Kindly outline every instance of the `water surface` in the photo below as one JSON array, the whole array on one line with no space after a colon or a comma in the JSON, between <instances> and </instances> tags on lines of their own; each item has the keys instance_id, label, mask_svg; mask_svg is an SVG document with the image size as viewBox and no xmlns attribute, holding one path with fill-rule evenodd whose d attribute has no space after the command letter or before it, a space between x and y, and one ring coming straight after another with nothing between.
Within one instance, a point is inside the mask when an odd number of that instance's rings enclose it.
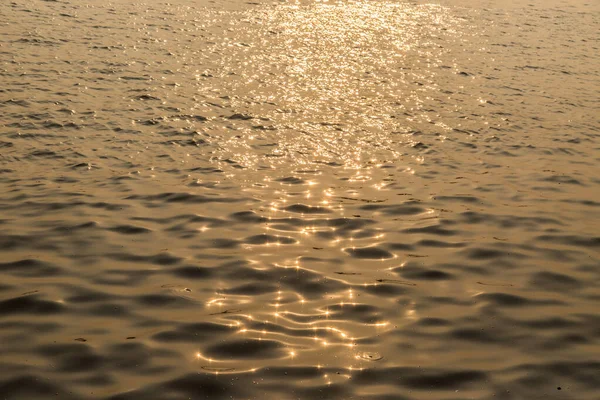
<instances>
[{"instance_id":1,"label":"water surface","mask_svg":"<svg viewBox=\"0 0 600 400\"><path fill-rule=\"evenodd\" d=\"M405 1L275 2L210 1L18 1L0 3L0 397L8 399L449 399L597 399L600 395L600 235L599 6L582 0L514 2Z\"/></svg>"}]
</instances>

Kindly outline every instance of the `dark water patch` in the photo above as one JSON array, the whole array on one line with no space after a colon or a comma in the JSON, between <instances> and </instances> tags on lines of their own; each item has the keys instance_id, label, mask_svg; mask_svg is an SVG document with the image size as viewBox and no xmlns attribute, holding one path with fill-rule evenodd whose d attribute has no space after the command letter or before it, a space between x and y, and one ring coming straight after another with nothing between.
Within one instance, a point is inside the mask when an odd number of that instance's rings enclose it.
<instances>
[{"instance_id":1,"label":"dark water patch","mask_svg":"<svg viewBox=\"0 0 600 400\"><path fill-rule=\"evenodd\" d=\"M126 343L113 344L106 349L106 360L109 368L119 370L128 370L134 368L147 367L152 365L153 361L160 359L176 358L177 353L166 349L156 349L144 344L130 342Z\"/></svg>"},{"instance_id":2,"label":"dark water patch","mask_svg":"<svg viewBox=\"0 0 600 400\"><path fill-rule=\"evenodd\" d=\"M106 361L106 359L100 355L89 345L81 343L74 343L70 344L61 344L45 345L37 348L36 352L50 359L58 371L72 373L86 371L92 371L101 368Z\"/></svg>"},{"instance_id":3,"label":"dark water patch","mask_svg":"<svg viewBox=\"0 0 600 400\"><path fill-rule=\"evenodd\" d=\"M392 271L401 275L403 278L411 280L421 280L434 281L449 280L454 279L453 275L447 272L437 269L433 269L419 266L405 265L404 267L396 268Z\"/></svg>"},{"instance_id":4,"label":"dark water patch","mask_svg":"<svg viewBox=\"0 0 600 400\"><path fill-rule=\"evenodd\" d=\"M384 297L395 296L400 296L408 293L411 285L407 285L402 283L387 283L385 282L381 283L377 283L364 285L360 290L373 295L378 296Z\"/></svg>"},{"instance_id":5,"label":"dark water patch","mask_svg":"<svg viewBox=\"0 0 600 400\"><path fill-rule=\"evenodd\" d=\"M218 315L223 315L238 314L243 311L241 309L237 309L233 308L235 309L224 309L226 310L210 313L209 315L213 316Z\"/></svg>"},{"instance_id":6,"label":"dark water patch","mask_svg":"<svg viewBox=\"0 0 600 400\"><path fill-rule=\"evenodd\" d=\"M140 100L145 100L143 101L151 100L160 101L161 99L157 97L148 94L144 94L142 95L134 96L135 99Z\"/></svg>"},{"instance_id":7,"label":"dark water patch","mask_svg":"<svg viewBox=\"0 0 600 400\"><path fill-rule=\"evenodd\" d=\"M462 299L453 297L445 296L431 296L426 298L426 303L431 303L437 305L449 305L465 307L470 307L476 304L475 300L467 299Z\"/></svg>"},{"instance_id":8,"label":"dark water patch","mask_svg":"<svg viewBox=\"0 0 600 400\"><path fill-rule=\"evenodd\" d=\"M85 303L106 302L110 300L114 300L117 296L96 290L80 287L74 289L74 293L65 299L66 302L77 304L78 303Z\"/></svg>"},{"instance_id":9,"label":"dark water patch","mask_svg":"<svg viewBox=\"0 0 600 400\"><path fill-rule=\"evenodd\" d=\"M227 261L211 268L219 274L219 276L236 281L242 280L246 280L250 281L255 280L263 281L273 277L271 274L273 270L260 268L256 268L248 261L240 259L229 261Z\"/></svg>"},{"instance_id":10,"label":"dark water patch","mask_svg":"<svg viewBox=\"0 0 600 400\"><path fill-rule=\"evenodd\" d=\"M232 220L241 222L250 223L258 223L258 224L267 222L270 220L267 218L259 215L253 211L243 211L234 213L229 216Z\"/></svg>"},{"instance_id":11,"label":"dark water patch","mask_svg":"<svg viewBox=\"0 0 600 400\"><path fill-rule=\"evenodd\" d=\"M377 279L374 281L381 283L388 283L397 285L416 286L418 285L415 283L404 280L397 279L383 278L379 278L381 279Z\"/></svg>"},{"instance_id":12,"label":"dark water patch","mask_svg":"<svg viewBox=\"0 0 600 400\"><path fill-rule=\"evenodd\" d=\"M169 118L174 119L181 119L193 121L204 122L210 120L206 117L198 114L176 114L178 115L173 115Z\"/></svg>"},{"instance_id":13,"label":"dark water patch","mask_svg":"<svg viewBox=\"0 0 600 400\"><path fill-rule=\"evenodd\" d=\"M153 264L166 266L169 265L173 265L177 264L183 260L183 258L173 255L168 252L162 252L153 255L145 256L138 255L126 253L115 253L107 254L107 258L108 257L115 260L122 261Z\"/></svg>"},{"instance_id":14,"label":"dark water patch","mask_svg":"<svg viewBox=\"0 0 600 400\"><path fill-rule=\"evenodd\" d=\"M23 375L8 379L0 382L0 392L8 399L46 399L59 397L66 400L71 400L80 399L79 395L75 394L70 390L47 380L40 376L32 375Z\"/></svg>"},{"instance_id":15,"label":"dark water patch","mask_svg":"<svg viewBox=\"0 0 600 400\"><path fill-rule=\"evenodd\" d=\"M264 282L256 283L249 283L234 287L223 290L224 295L225 294L245 295L249 296L254 295L258 295L275 292L279 289L277 285L271 284Z\"/></svg>"},{"instance_id":16,"label":"dark water patch","mask_svg":"<svg viewBox=\"0 0 600 400\"><path fill-rule=\"evenodd\" d=\"M426 247L445 248L461 248L466 246L466 244L464 243L456 243L440 241L428 239L419 240L416 244L417 247L422 246Z\"/></svg>"},{"instance_id":17,"label":"dark water patch","mask_svg":"<svg viewBox=\"0 0 600 400\"><path fill-rule=\"evenodd\" d=\"M592 200L588 200L570 199L563 199L562 202L574 204L587 206L592 207L600 207L600 202Z\"/></svg>"},{"instance_id":18,"label":"dark water patch","mask_svg":"<svg viewBox=\"0 0 600 400\"><path fill-rule=\"evenodd\" d=\"M304 214L327 214L332 212L332 210L328 208L324 207L316 206L310 206L302 204L294 204L284 208L283 210L290 212Z\"/></svg>"},{"instance_id":19,"label":"dark water patch","mask_svg":"<svg viewBox=\"0 0 600 400\"><path fill-rule=\"evenodd\" d=\"M414 245L405 243L386 243L382 245L387 249L393 251L398 251L411 252L415 250L416 248Z\"/></svg>"},{"instance_id":20,"label":"dark water patch","mask_svg":"<svg viewBox=\"0 0 600 400\"><path fill-rule=\"evenodd\" d=\"M466 196L435 196L433 200L437 200L441 202L455 202L463 204L480 204L484 203L478 198L473 196L469 196L465 195Z\"/></svg>"},{"instance_id":21,"label":"dark water patch","mask_svg":"<svg viewBox=\"0 0 600 400\"><path fill-rule=\"evenodd\" d=\"M63 271L58 267L46 262L34 259L25 259L17 261L5 263L0 263L0 272L2 272L17 276L26 277L45 277L58 275ZM2 248L1 244L0 248Z\"/></svg>"},{"instance_id":22,"label":"dark water patch","mask_svg":"<svg viewBox=\"0 0 600 400\"><path fill-rule=\"evenodd\" d=\"M270 228L277 231L290 232L298 232L302 230L306 225L306 220L302 218L281 218L275 219L271 218L267 219ZM320 234L322 232L316 232L316 234Z\"/></svg>"},{"instance_id":23,"label":"dark water patch","mask_svg":"<svg viewBox=\"0 0 600 400\"><path fill-rule=\"evenodd\" d=\"M149 294L147 295L138 296L135 300L138 304L148 307L170 307L174 308L187 307L191 306L196 303L190 299L180 296L171 295L163 294Z\"/></svg>"},{"instance_id":24,"label":"dark water patch","mask_svg":"<svg viewBox=\"0 0 600 400\"><path fill-rule=\"evenodd\" d=\"M385 311L379 307L367 304L355 303L350 303L346 304L337 304L328 307L328 311L331 313L329 317L347 321L356 321L362 323L375 323L384 319Z\"/></svg>"},{"instance_id":25,"label":"dark water patch","mask_svg":"<svg viewBox=\"0 0 600 400\"><path fill-rule=\"evenodd\" d=\"M561 317L549 317L547 318L539 318L527 320L510 321L513 323L524 326L531 329L542 330L559 330L567 328L572 328L581 327L583 324L579 322L574 319L569 319ZM598 322L596 320L596 325Z\"/></svg>"},{"instance_id":26,"label":"dark water patch","mask_svg":"<svg viewBox=\"0 0 600 400\"><path fill-rule=\"evenodd\" d=\"M131 225L119 225L107 229L110 230L110 231L126 235L136 235L148 233L152 232L149 229L142 227Z\"/></svg>"},{"instance_id":27,"label":"dark water patch","mask_svg":"<svg viewBox=\"0 0 600 400\"><path fill-rule=\"evenodd\" d=\"M594 237L578 235L541 235L535 239L544 242L559 244L567 246L572 246L583 247L593 249L600 248L600 237Z\"/></svg>"},{"instance_id":28,"label":"dark water patch","mask_svg":"<svg viewBox=\"0 0 600 400\"><path fill-rule=\"evenodd\" d=\"M345 385L341 384L327 383L313 387L301 387L296 390L297 395L303 398L312 399L319 398L319 396L323 396L323 398L334 399L340 399L349 398L349 396L352 396L353 391Z\"/></svg>"},{"instance_id":29,"label":"dark water patch","mask_svg":"<svg viewBox=\"0 0 600 400\"><path fill-rule=\"evenodd\" d=\"M222 238L218 238L212 240L206 241L207 245L208 248L225 249L234 249L239 247L242 242L238 240L232 239Z\"/></svg>"},{"instance_id":30,"label":"dark water patch","mask_svg":"<svg viewBox=\"0 0 600 400\"><path fill-rule=\"evenodd\" d=\"M138 178L130 174L126 174L128 175L114 176L108 179L111 179L109 180L116 183L120 183L128 181L134 181L138 180Z\"/></svg>"},{"instance_id":31,"label":"dark water patch","mask_svg":"<svg viewBox=\"0 0 600 400\"><path fill-rule=\"evenodd\" d=\"M0 283L0 292L4 291L8 291L14 289L14 287L13 286ZM0 269L1 271L1 267Z\"/></svg>"},{"instance_id":32,"label":"dark water patch","mask_svg":"<svg viewBox=\"0 0 600 400\"><path fill-rule=\"evenodd\" d=\"M534 274L528 283L531 288L549 291L564 292L574 291L583 287L583 283L577 279L567 275L563 274L545 271Z\"/></svg>"},{"instance_id":33,"label":"dark water patch","mask_svg":"<svg viewBox=\"0 0 600 400\"><path fill-rule=\"evenodd\" d=\"M554 176L547 177L542 179L542 181L555 183L562 184L578 185L582 185L582 183L578 180L574 178L568 176L562 175L552 175Z\"/></svg>"},{"instance_id":34,"label":"dark water patch","mask_svg":"<svg viewBox=\"0 0 600 400\"><path fill-rule=\"evenodd\" d=\"M30 132L19 132L15 133L9 133L6 137L13 139L34 139L41 140L45 139L49 140L56 139L67 139L70 137L66 135L59 135L55 133L42 133L38 132L34 133ZM33 124L26 125L20 124L16 124L20 127L27 128L27 127L34 128L38 128Z\"/></svg>"},{"instance_id":35,"label":"dark water patch","mask_svg":"<svg viewBox=\"0 0 600 400\"><path fill-rule=\"evenodd\" d=\"M393 258L391 257L395 256L391 253L381 248L374 246L370 247L360 248L347 248L343 250L352 257L362 259L379 259L377 260Z\"/></svg>"},{"instance_id":36,"label":"dark water patch","mask_svg":"<svg viewBox=\"0 0 600 400\"><path fill-rule=\"evenodd\" d=\"M3 104L10 105L15 105L23 107L27 107L31 106L32 103L26 100L21 99L21 100L10 99L5 101L4 100Z\"/></svg>"},{"instance_id":37,"label":"dark water patch","mask_svg":"<svg viewBox=\"0 0 600 400\"><path fill-rule=\"evenodd\" d=\"M386 201L384 200L380 200L368 198L353 197L343 196L339 196L339 199L343 200L347 200L353 202L360 202L372 204L380 203L384 203Z\"/></svg>"},{"instance_id":38,"label":"dark water patch","mask_svg":"<svg viewBox=\"0 0 600 400\"><path fill-rule=\"evenodd\" d=\"M85 204L91 208L102 209L109 211L117 211L126 209L130 207L129 205L125 204L121 204L102 202L94 202L96 203L91 203Z\"/></svg>"},{"instance_id":39,"label":"dark water patch","mask_svg":"<svg viewBox=\"0 0 600 400\"><path fill-rule=\"evenodd\" d=\"M277 358L284 356L284 345L280 342L272 340L239 339L227 340L223 342L209 346L203 351L207 356L222 360L239 359L247 359L258 358L262 359Z\"/></svg>"},{"instance_id":40,"label":"dark water patch","mask_svg":"<svg viewBox=\"0 0 600 400\"><path fill-rule=\"evenodd\" d=\"M260 371L261 375L266 378L283 379L312 379L322 377L324 373L331 372L315 366L298 366L282 367L276 366L278 367L272 367L266 368Z\"/></svg>"},{"instance_id":41,"label":"dark water patch","mask_svg":"<svg viewBox=\"0 0 600 400\"><path fill-rule=\"evenodd\" d=\"M532 345L533 348L538 349L542 351L550 351L563 350L568 348L572 348L576 346L585 345L591 344L593 342L589 338L581 334L573 333L568 334L564 334L554 335L549 338L544 338L543 340Z\"/></svg>"},{"instance_id":42,"label":"dark water patch","mask_svg":"<svg viewBox=\"0 0 600 400\"><path fill-rule=\"evenodd\" d=\"M58 159L62 159L65 157L54 152L49 150L37 150L28 154L27 158L45 158Z\"/></svg>"},{"instance_id":43,"label":"dark water patch","mask_svg":"<svg viewBox=\"0 0 600 400\"><path fill-rule=\"evenodd\" d=\"M194 147L198 147L207 143L206 141L202 139L193 138L191 139L187 139L177 140L173 139L163 142L159 143L162 144L166 144L175 145L183 147L189 146ZM189 185L192 186L198 186L195 182Z\"/></svg>"},{"instance_id":44,"label":"dark water patch","mask_svg":"<svg viewBox=\"0 0 600 400\"><path fill-rule=\"evenodd\" d=\"M77 379L75 379L74 382L87 386L94 387L98 387L98 388L107 386L115 384L116 380L113 376L105 373L99 373L90 375Z\"/></svg>"},{"instance_id":45,"label":"dark water patch","mask_svg":"<svg viewBox=\"0 0 600 400\"><path fill-rule=\"evenodd\" d=\"M171 342L194 343L204 342L213 338L217 335L223 335L234 332L234 329L228 326L209 322L197 322L199 323L182 324L176 325L175 329L165 330L157 333L152 336L152 339L159 342Z\"/></svg>"},{"instance_id":46,"label":"dark water patch","mask_svg":"<svg viewBox=\"0 0 600 400\"><path fill-rule=\"evenodd\" d=\"M69 202L49 202L41 203L43 202L25 201L14 205L0 204L0 210L4 209L7 210L16 210L21 213L26 212L30 212L34 213L26 216L40 216L45 213L62 211L66 209L74 209L78 207L85 206L96 209L103 209L109 211L116 211L123 210L129 207L129 205L123 205L119 204L102 202L88 203L77 200L72 200Z\"/></svg>"},{"instance_id":47,"label":"dark water patch","mask_svg":"<svg viewBox=\"0 0 600 400\"><path fill-rule=\"evenodd\" d=\"M391 394L374 394L371 398L371 400L410 400L410 398L400 394L393 394L389 393Z\"/></svg>"},{"instance_id":48,"label":"dark water patch","mask_svg":"<svg viewBox=\"0 0 600 400\"><path fill-rule=\"evenodd\" d=\"M256 118L250 115L238 113L236 113L227 117L227 119L232 120L251 120Z\"/></svg>"},{"instance_id":49,"label":"dark water patch","mask_svg":"<svg viewBox=\"0 0 600 400\"><path fill-rule=\"evenodd\" d=\"M200 204L217 202L215 203L232 203L241 201L241 199L222 197L217 197L198 195L187 193L162 193L164 194L152 195L132 195L125 198L129 200L160 201L170 203L177 203Z\"/></svg>"},{"instance_id":50,"label":"dark water patch","mask_svg":"<svg viewBox=\"0 0 600 400\"><path fill-rule=\"evenodd\" d=\"M25 43L30 45L39 46L49 46L51 47L58 46L60 43L50 40L46 40L35 38L21 38L14 41L16 43ZM26 12L33 12L30 10L23 10Z\"/></svg>"},{"instance_id":51,"label":"dark water patch","mask_svg":"<svg viewBox=\"0 0 600 400\"><path fill-rule=\"evenodd\" d=\"M559 305L563 305L565 304L557 300L537 299L532 299L521 296L505 293L495 292L497 293L486 293L475 296L475 299L479 302L483 302L498 307L517 307L536 306Z\"/></svg>"},{"instance_id":52,"label":"dark water patch","mask_svg":"<svg viewBox=\"0 0 600 400\"><path fill-rule=\"evenodd\" d=\"M23 321L7 321L0 323L0 328L8 330L18 330L23 333L32 334L30 335L41 334L47 334L56 332L60 331L63 327L58 323L49 322Z\"/></svg>"},{"instance_id":53,"label":"dark water patch","mask_svg":"<svg viewBox=\"0 0 600 400\"><path fill-rule=\"evenodd\" d=\"M420 318L416 323L417 326L424 327L442 327L451 326L452 322L447 319L442 318L438 318L426 317L424 318Z\"/></svg>"},{"instance_id":54,"label":"dark water patch","mask_svg":"<svg viewBox=\"0 0 600 400\"><path fill-rule=\"evenodd\" d=\"M318 251L323 250L323 248L317 247L313 247L310 256L302 256L298 258L298 262L302 262L320 264L339 266L344 264L344 259L336 257L328 258L316 257Z\"/></svg>"},{"instance_id":55,"label":"dark water patch","mask_svg":"<svg viewBox=\"0 0 600 400\"><path fill-rule=\"evenodd\" d=\"M523 254L515 251L510 247L506 246L502 246L507 250L497 250L492 248L488 248L484 247L467 249L462 252L466 258L477 261L494 260L500 259L511 258L519 259L528 258Z\"/></svg>"},{"instance_id":56,"label":"dark water patch","mask_svg":"<svg viewBox=\"0 0 600 400\"><path fill-rule=\"evenodd\" d=\"M134 315L126 307L120 304L107 302L102 304L95 304L88 306L83 310L81 310L81 314L88 316L104 317L111 318L116 318L121 319L130 318Z\"/></svg>"},{"instance_id":57,"label":"dark water patch","mask_svg":"<svg viewBox=\"0 0 600 400\"><path fill-rule=\"evenodd\" d=\"M276 244L283 245L294 244L298 241L290 237L271 235L265 234L261 234L245 238L243 241L244 243L254 245L265 245Z\"/></svg>"},{"instance_id":58,"label":"dark water patch","mask_svg":"<svg viewBox=\"0 0 600 400\"><path fill-rule=\"evenodd\" d=\"M37 295L28 295L0 301L0 316L5 316L19 314L47 315L58 314L65 311L65 307L60 303L42 299Z\"/></svg>"},{"instance_id":59,"label":"dark water patch","mask_svg":"<svg viewBox=\"0 0 600 400\"><path fill-rule=\"evenodd\" d=\"M222 169L213 167L195 167L188 170L190 172L200 172L208 174L214 173L216 174L220 174L224 172Z\"/></svg>"},{"instance_id":60,"label":"dark water patch","mask_svg":"<svg viewBox=\"0 0 600 400\"><path fill-rule=\"evenodd\" d=\"M572 249L562 249L556 248L540 247L529 245L517 245L518 248L528 251L530 253L536 253L539 257L543 257L544 259L558 261L565 263L573 263L580 257L582 253L581 249L576 248Z\"/></svg>"},{"instance_id":61,"label":"dark water patch","mask_svg":"<svg viewBox=\"0 0 600 400\"><path fill-rule=\"evenodd\" d=\"M306 181L300 178L291 176L290 177L280 178L276 180L278 182L293 185L301 185L306 183Z\"/></svg>"},{"instance_id":62,"label":"dark water patch","mask_svg":"<svg viewBox=\"0 0 600 400\"><path fill-rule=\"evenodd\" d=\"M489 378L488 374L482 371L472 370L453 370L421 368L393 367L395 368L366 369L357 373L351 380L354 383L362 385L373 385L386 384L400 386L413 389L432 390L438 391L452 389L459 389L473 385L480 384Z\"/></svg>"},{"instance_id":63,"label":"dark water patch","mask_svg":"<svg viewBox=\"0 0 600 400\"><path fill-rule=\"evenodd\" d=\"M501 283L487 282L477 281L476 283L483 286L502 287L513 287L514 285L510 283Z\"/></svg>"},{"instance_id":64,"label":"dark water patch","mask_svg":"<svg viewBox=\"0 0 600 400\"><path fill-rule=\"evenodd\" d=\"M482 328L459 328L451 330L448 334L449 337L457 340L469 342L477 344L500 344L511 343L516 346L518 342L515 337L503 329L496 327L488 329Z\"/></svg>"},{"instance_id":65,"label":"dark water patch","mask_svg":"<svg viewBox=\"0 0 600 400\"><path fill-rule=\"evenodd\" d=\"M511 372L518 372L525 376L516 382L520 385L525 385L530 386L530 393L533 391L530 385L535 384L536 389L542 387L555 389L558 385L566 386L565 381L577 386L591 390L596 391L600 389L600 385L597 379L597 372L600 367L600 362L593 360L584 360L577 361L551 361L543 363L534 363L522 364L516 367L508 369Z\"/></svg>"},{"instance_id":66,"label":"dark water patch","mask_svg":"<svg viewBox=\"0 0 600 400\"><path fill-rule=\"evenodd\" d=\"M298 272L292 269L280 269L277 274L279 283L282 287L302 294L307 298L315 298L331 292L345 289L347 286L336 280L329 279L319 274L300 269Z\"/></svg>"},{"instance_id":67,"label":"dark water patch","mask_svg":"<svg viewBox=\"0 0 600 400\"><path fill-rule=\"evenodd\" d=\"M83 170L100 169L99 167L95 166L90 163L84 162L80 163L75 163L71 165L70 166L71 169L76 170ZM73 180L70 182L74 183L79 181L78 180ZM61 182L68 182L68 180L65 181L61 180Z\"/></svg>"},{"instance_id":68,"label":"dark water patch","mask_svg":"<svg viewBox=\"0 0 600 400\"><path fill-rule=\"evenodd\" d=\"M141 283L151 276L158 273L158 271L152 269L136 270L115 269L113 270L107 270L100 273L102 274L91 279L95 284L109 285L124 286L140 284ZM162 265L170 265L168 264L159 264Z\"/></svg>"},{"instance_id":69,"label":"dark water patch","mask_svg":"<svg viewBox=\"0 0 600 400\"><path fill-rule=\"evenodd\" d=\"M235 169L242 170L246 168L245 166L234 160L230 158L227 158L220 160Z\"/></svg>"},{"instance_id":70,"label":"dark water patch","mask_svg":"<svg viewBox=\"0 0 600 400\"><path fill-rule=\"evenodd\" d=\"M538 191L549 192L560 193L564 193L564 189L562 187L542 186L536 186L532 187L532 190Z\"/></svg>"},{"instance_id":71,"label":"dark water patch","mask_svg":"<svg viewBox=\"0 0 600 400\"><path fill-rule=\"evenodd\" d=\"M144 217L133 217L132 220L139 221L150 222L162 225L176 223L183 220L184 222L173 226L167 229L169 231L176 231L185 229L186 224L199 223L205 224L208 227L219 227L227 224L226 220L194 214L182 214L178 215L175 215L171 217L162 218Z\"/></svg>"},{"instance_id":72,"label":"dark water patch","mask_svg":"<svg viewBox=\"0 0 600 400\"><path fill-rule=\"evenodd\" d=\"M129 76L125 75L127 76L120 76L119 78L120 80L133 81L148 81L152 80L152 78L148 76Z\"/></svg>"},{"instance_id":73,"label":"dark water patch","mask_svg":"<svg viewBox=\"0 0 600 400\"><path fill-rule=\"evenodd\" d=\"M416 228L409 228L402 231L410 234L428 234L440 236L453 236L458 234L458 232L454 230L448 229L444 227L444 224L435 224L437 225L432 225L424 227Z\"/></svg>"},{"instance_id":74,"label":"dark water patch","mask_svg":"<svg viewBox=\"0 0 600 400\"><path fill-rule=\"evenodd\" d=\"M231 384L231 378L225 375L220 377L210 373L195 373L164 382L159 385L146 387L123 393L110 397L109 400L151 400L156 398L156 393L164 394L165 398L176 400L194 398L206 398L218 400L236 398L242 396L247 396L253 392L247 389L243 390L239 386Z\"/></svg>"},{"instance_id":75,"label":"dark water patch","mask_svg":"<svg viewBox=\"0 0 600 400\"><path fill-rule=\"evenodd\" d=\"M363 218L330 218L332 219L320 220L320 219L311 221L310 223L319 226L326 226L336 228L336 232L349 232L361 229L369 225L375 224L377 222L375 220Z\"/></svg>"},{"instance_id":76,"label":"dark water patch","mask_svg":"<svg viewBox=\"0 0 600 400\"><path fill-rule=\"evenodd\" d=\"M170 270L170 273L175 276L188 279L205 279L210 277L214 275L213 268L208 268L196 266L183 266L176 268Z\"/></svg>"},{"instance_id":77,"label":"dark water patch","mask_svg":"<svg viewBox=\"0 0 600 400\"><path fill-rule=\"evenodd\" d=\"M380 212L387 215L401 216L422 214L427 210L423 207L417 205L417 202L408 202L408 203L393 205L383 205L371 204L365 205L360 207L361 210L370 211Z\"/></svg>"}]
</instances>

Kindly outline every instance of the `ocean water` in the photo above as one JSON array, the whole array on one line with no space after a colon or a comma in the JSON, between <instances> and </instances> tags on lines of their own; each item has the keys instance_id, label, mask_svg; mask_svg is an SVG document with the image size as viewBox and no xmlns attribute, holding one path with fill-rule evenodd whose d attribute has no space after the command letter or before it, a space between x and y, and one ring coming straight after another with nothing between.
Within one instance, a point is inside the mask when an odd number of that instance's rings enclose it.
<instances>
[{"instance_id":1,"label":"ocean water","mask_svg":"<svg viewBox=\"0 0 600 400\"><path fill-rule=\"evenodd\" d=\"M368 399L553 399L588 400L600 399L600 3L593 1L281 1L199 0L145 1L4 0L0 4L0 399L96 399L129 400L230 399Z\"/></svg>"}]
</instances>

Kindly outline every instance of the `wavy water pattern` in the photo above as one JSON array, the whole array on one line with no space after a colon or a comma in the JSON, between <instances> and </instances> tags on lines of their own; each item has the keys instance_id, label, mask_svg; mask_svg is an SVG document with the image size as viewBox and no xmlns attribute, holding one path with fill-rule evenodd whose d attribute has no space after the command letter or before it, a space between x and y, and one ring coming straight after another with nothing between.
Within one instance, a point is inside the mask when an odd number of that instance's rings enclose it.
<instances>
[{"instance_id":1,"label":"wavy water pattern","mask_svg":"<svg viewBox=\"0 0 600 400\"><path fill-rule=\"evenodd\" d=\"M127 1L18 0L0 3L0 398L5 399L369 399L600 399L600 234L600 141L598 5L581 0L516 2L314 1Z\"/></svg>"}]
</instances>

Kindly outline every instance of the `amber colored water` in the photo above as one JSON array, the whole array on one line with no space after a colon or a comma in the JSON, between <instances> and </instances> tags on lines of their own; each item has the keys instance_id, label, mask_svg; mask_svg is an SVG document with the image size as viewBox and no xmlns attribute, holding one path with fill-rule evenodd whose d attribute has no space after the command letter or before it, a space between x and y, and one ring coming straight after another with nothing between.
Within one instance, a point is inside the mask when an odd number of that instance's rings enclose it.
<instances>
[{"instance_id":1,"label":"amber colored water","mask_svg":"<svg viewBox=\"0 0 600 400\"><path fill-rule=\"evenodd\" d=\"M81 1L3 0L0 9L0 399L107 399L118 400L243 399L271 400L534 399L599 400L600 394L600 5L594 1L320 1Z\"/></svg>"}]
</instances>

